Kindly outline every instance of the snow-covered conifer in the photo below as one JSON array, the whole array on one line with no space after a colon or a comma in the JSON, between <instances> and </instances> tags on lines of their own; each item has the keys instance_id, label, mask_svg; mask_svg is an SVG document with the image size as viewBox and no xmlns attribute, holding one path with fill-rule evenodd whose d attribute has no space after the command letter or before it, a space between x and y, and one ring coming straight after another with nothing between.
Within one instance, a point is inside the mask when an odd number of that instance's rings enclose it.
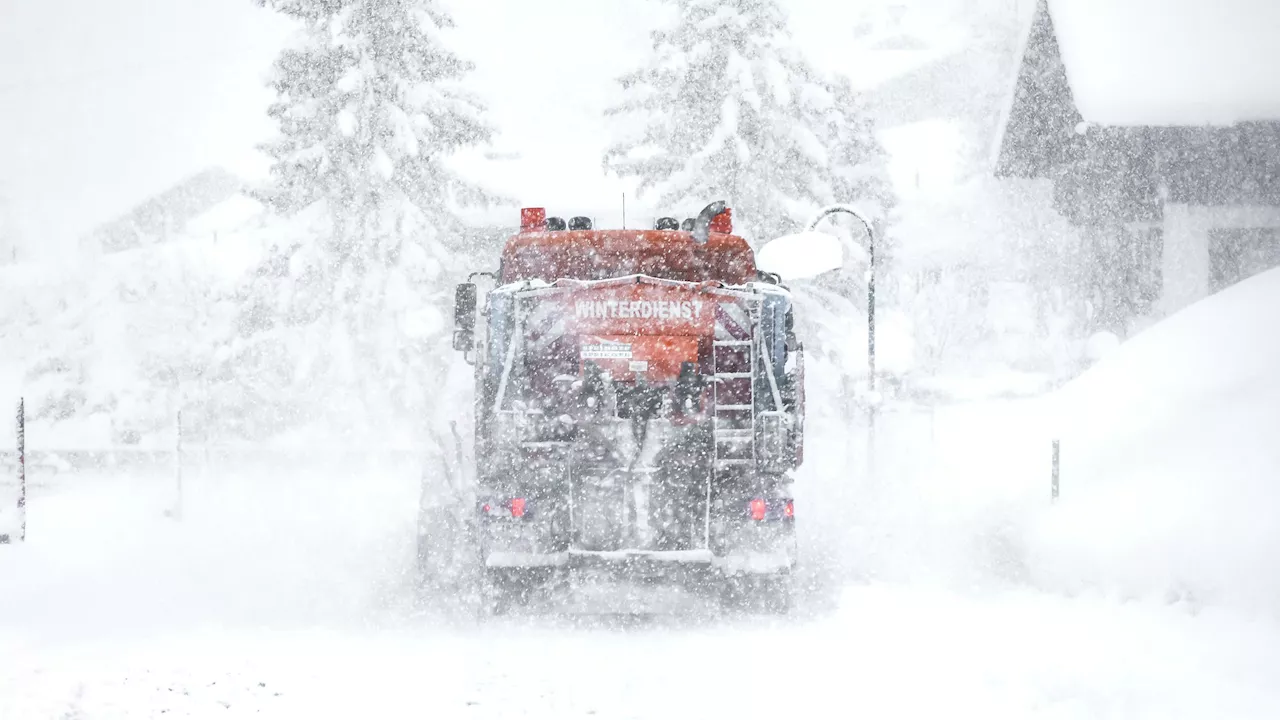
<instances>
[{"instance_id":1,"label":"snow-covered conifer","mask_svg":"<svg viewBox=\"0 0 1280 720\"><path fill-rule=\"evenodd\" d=\"M620 77L625 99L608 110L620 140L606 151L605 165L621 175L638 179L640 193L655 193L658 206L694 212L713 199L727 199L734 209L736 226L754 243L791 231L821 206L834 202L857 202L882 215L890 203L882 151L848 81L820 76L793 45L784 13L775 0L668 0L673 10L670 24L652 32L653 50L644 66Z\"/></svg>"},{"instance_id":2,"label":"snow-covered conifer","mask_svg":"<svg viewBox=\"0 0 1280 720\"><path fill-rule=\"evenodd\" d=\"M343 389L355 407L384 415L418 412L449 348L445 307L451 286L452 249L463 228L454 212L461 206L490 199L483 190L454 173L445 163L451 153L489 141L493 131L483 119L483 106L460 85L470 67L442 42L441 33L453 23L435 0L259 0L301 23L300 39L277 58L271 85L278 95L268 114L278 123L279 136L262 147L273 161L271 186L265 196L274 210L287 218L278 241L243 294L242 340L230 362L252 364L237 371L249 383L256 375L262 399L280 395L281 383L333 410ZM263 422L294 420L278 416L285 410L267 400ZM312 414L307 407L292 407L288 414Z\"/></svg>"}]
</instances>

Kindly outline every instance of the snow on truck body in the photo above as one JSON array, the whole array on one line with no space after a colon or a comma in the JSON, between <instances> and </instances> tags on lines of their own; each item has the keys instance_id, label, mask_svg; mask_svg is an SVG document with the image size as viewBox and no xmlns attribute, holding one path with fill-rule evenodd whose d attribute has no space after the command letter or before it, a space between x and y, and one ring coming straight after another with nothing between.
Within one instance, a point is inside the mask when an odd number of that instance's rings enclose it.
<instances>
[{"instance_id":1,"label":"snow on truck body","mask_svg":"<svg viewBox=\"0 0 1280 720\"><path fill-rule=\"evenodd\" d=\"M802 461L803 401L803 352L793 333L790 293L757 271L750 246L732 232L727 209L703 218L703 230L599 230L587 228L548 230L544 213L525 209L521 231L507 241L495 283L477 314L475 285L460 286L455 345L475 364L476 447L481 554L493 585L547 580L573 570L664 579L705 587L732 575L754 575L776 600L795 563L794 511L790 474Z\"/></svg>"}]
</instances>

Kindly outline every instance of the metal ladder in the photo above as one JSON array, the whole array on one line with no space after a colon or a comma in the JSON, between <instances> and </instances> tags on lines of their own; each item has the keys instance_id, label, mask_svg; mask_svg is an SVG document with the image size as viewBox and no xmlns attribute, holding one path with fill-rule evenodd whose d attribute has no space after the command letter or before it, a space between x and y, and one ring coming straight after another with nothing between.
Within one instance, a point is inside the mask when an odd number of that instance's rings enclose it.
<instances>
[{"instance_id":1,"label":"metal ladder","mask_svg":"<svg viewBox=\"0 0 1280 720\"><path fill-rule=\"evenodd\" d=\"M731 339L713 338L712 368L714 413L713 418L714 474L718 478L737 469L753 466L756 462L754 437L755 419L755 382L753 370L757 365L756 329L758 325L758 306L754 301L748 304L752 339Z\"/></svg>"}]
</instances>

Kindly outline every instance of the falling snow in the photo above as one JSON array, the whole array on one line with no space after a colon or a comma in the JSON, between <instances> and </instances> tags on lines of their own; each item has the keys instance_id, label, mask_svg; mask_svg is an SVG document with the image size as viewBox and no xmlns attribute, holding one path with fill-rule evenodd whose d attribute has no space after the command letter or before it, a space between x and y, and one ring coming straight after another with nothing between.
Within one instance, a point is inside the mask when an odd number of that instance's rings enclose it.
<instances>
[{"instance_id":1,"label":"falling snow","mask_svg":"<svg viewBox=\"0 0 1280 720\"><path fill-rule=\"evenodd\" d=\"M252 56L232 32L247 11L211 2L148 8L124 1L107 17L81 0L85 20L126 26L109 58L56 12L23 5L0 30L0 59L21 69L1 96L0 199L0 401L0 593L0 718L269 717L1034 717L1273 718L1280 715L1280 524L1276 523L1280 389L1280 98L1259 68L1275 67L1277 8L1249 0L924 0L839 6L819 0L646 0L466 3L441 0L258 0L253 20L280 23L252 76L190 74L179 49L224 67ZM193 87L265 128L235 152L226 118L196 120L179 107ZM181 143L200 146L205 166L145 175ZM102 74L62 74L58 53ZM74 221L95 225L73 242L56 237ZM263 172L242 175L235 155L253 154Z\"/></svg>"}]
</instances>

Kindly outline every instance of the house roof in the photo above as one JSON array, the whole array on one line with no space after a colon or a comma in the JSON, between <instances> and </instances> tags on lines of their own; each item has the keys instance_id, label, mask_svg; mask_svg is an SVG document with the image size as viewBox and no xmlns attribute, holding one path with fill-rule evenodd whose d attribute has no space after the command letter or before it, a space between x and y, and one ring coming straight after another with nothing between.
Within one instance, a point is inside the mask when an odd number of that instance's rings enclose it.
<instances>
[{"instance_id":1,"label":"house roof","mask_svg":"<svg viewBox=\"0 0 1280 720\"><path fill-rule=\"evenodd\" d=\"M1114 126L1155 125L1170 126L1229 125L1241 122L1280 120L1280 84L1274 70L1280 66L1280 1L1266 0L1046 0L1077 109L1087 123Z\"/></svg>"},{"instance_id":2,"label":"house roof","mask_svg":"<svg viewBox=\"0 0 1280 720\"><path fill-rule=\"evenodd\" d=\"M936 119L991 119L997 115L1005 95L1003 81L1016 65L1010 48L1005 45L988 43L965 46L921 64L864 93L867 108L879 128L893 128Z\"/></svg>"},{"instance_id":3,"label":"house roof","mask_svg":"<svg viewBox=\"0 0 1280 720\"><path fill-rule=\"evenodd\" d=\"M863 93L866 108L880 130L898 135L922 138L922 134L934 133L939 122L950 125L963 140L958 169L960 177L965 178L988 172L994 144L998 141L991 128L1001 125L1019 65L1028 29L1036 9L1036 0L1016 0L1011 13L993 18L982 34L940 46L913 66Z\"/></svg>"},{"instance_id":4,"label":"house roof","mask_svg":"<svg viewBox=\"0 0 1280 720\"><path fill-rule=\"evenodd\" d=\"M1070 144L1068 140L1081 121L1061 57L1055 28L1045 0L1038 0L1035 12L1028 17L1020 39L1014 69L1003 88L1005 94L991 149L991 163L998 176L1044 177L1048 167L1063 164Z\"/></svg>"},{"instance_id":5,"label":"house roof","mask_svg":"<svg viewBox=\"0 0 1280 720\"><path fill-rule=\"evenodd\" d=\"M163 240L182 231L190 223L236 197L245 193L247 186L243 180L221 167L211 167L189 176L173 186L137 205L121 216L94 229L81 240L85 247L113 251L126 249ZM232 212L229 205L223 211ZM246 212L242 206L237 212ZM213 215L206 220L216 220Z\"/></svg>"},{"instance_id":6,"label":"house roof","mask_svg":"<svg viewBox=\"0 0 1280 720\"><path fill-rule=\"evenodd\" d=\"M1123 200L1110 213L1126 216L1158 204L1158 185L1164 185L1173 202L1276 202L1280 186L1280 82L1226 76L1230 72L1264 76L1263 70L1244 71L1244 59L1280 65L1276 52L1257 43L1257 31L1242 31L1238 54L1220 46L1226 27L1240 25L1246 16L1265 24L1280 11L1249 0L1231 0L1188 15L1203 21L1207 37L1191 42L1186 19L1169 20L1146 0L1111 0L1107 8L1093 0L1041 0L1026 30L1017 73L998 128L993 161L997 177L1057 177L1070 170L1075 189L1090 196L1094 205ZM1194 75L1188 74L1186 61L1169 60L1179 50L1200 65ZM1146 9L1157 15L1144 27L1133 14ZM1106 178L1111 190L1101 197L1090 186ZM1170 0L1174 14L1180 11L1184 0ZM1254 12L1229 13L1247 4ZM1241 89L1273 84L1268 90Z\"/></svg>"}]
</instances>

